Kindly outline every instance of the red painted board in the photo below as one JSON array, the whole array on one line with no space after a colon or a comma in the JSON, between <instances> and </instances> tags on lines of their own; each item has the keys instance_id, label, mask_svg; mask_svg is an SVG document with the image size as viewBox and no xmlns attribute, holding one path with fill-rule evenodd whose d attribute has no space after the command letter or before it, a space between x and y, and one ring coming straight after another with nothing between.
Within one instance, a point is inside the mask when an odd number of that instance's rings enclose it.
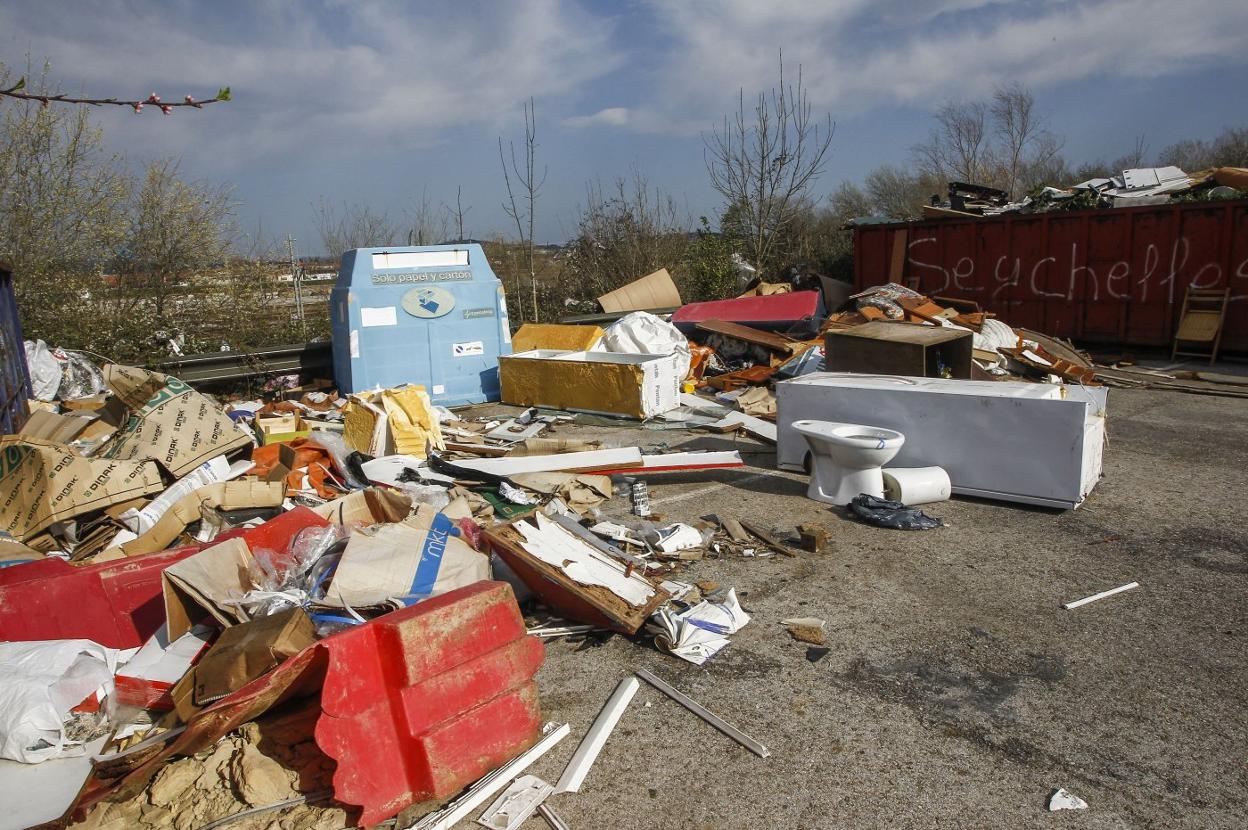
<instances>
[{"instance_id":1,"label":"red painted board","mask_svg":"<svg viewBox=\"0 0 1248 830\"><path fill-rule=\"evenodd\" d=\"M784 330L808 328L817 324L822 311L820 291L804 291L764 296L738 298L687 304L672 314L671 322L686 333L694 332L697 322L712 320L727 321L766 330Z\"/></svg>"}]
</instances>

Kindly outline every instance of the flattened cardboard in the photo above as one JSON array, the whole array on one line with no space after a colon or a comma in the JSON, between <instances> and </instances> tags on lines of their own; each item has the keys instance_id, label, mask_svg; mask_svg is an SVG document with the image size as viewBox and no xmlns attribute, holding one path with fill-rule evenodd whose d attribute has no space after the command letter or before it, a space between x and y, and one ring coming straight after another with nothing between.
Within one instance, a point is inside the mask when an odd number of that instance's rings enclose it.
<instances>
[{"instance_id":1,"label":"flattened cardboard","mask_svg":"<svg viewBox=\"0 0 1248 830\"><path fill-rule=\"evenodd\" d=\"M79 436L91 423L91 418L61 415L45 411L34 411L17 434L24 438L34 438L56 443L67 444Z\"/></svg>"},{"instance_id":2,"label":"flattened cardboard","mask_svg":"<svg viewBox=\"0 0 1248 830\"><path fill-rule=\"evenodd\" d=\"M199 661L174 687L172 696L179 715L185 722L200 708L224 697L271 670L316 641L315 628L303 608L296 607L225 629Z\"/></svg>"},{"instance_id":3,"label":"flattened cardboard","mask_svg":"<svg viewBox=\"0 0 1248 830\"><path fill-rule=\"evenodd\" d=\"M679 292L667 270L663 268L597 298L604 312L610 313L678 307L683 304Z\"/></svg>"},{"instance_id":4,"label":"flattened cardboard","mask_svg":"<svg viewBox=\"0 0 1248 830\"><path fill-rule=\"evenodd\" d=\"M285 482L263 482L252 479L212 483L200 488L179 500L145 533L119 546L120 551L127 556L141 555L166 549L190 523L201 520L203 507L208 507L225 511L280 506L285 496Z\"/></svg>"},{"instance_id":5,"label":"flattened cardboard","mask_svg":"<svg viewBox=\"0 0 1248 830\"><path fill-rule=\"evenodd\" d=\"M66 446L36 439L5 436L0 439L0 531L5 531L18 541L24 542L55 522L103 509L117 503L163 490L165 485L155 464L146 460L110 460L81 458Z\"/></svg>"},{"instance_id":6,"label":"flattened cardboard","mask_svg":"<svg viewBox=\"0 0 1248 830\"><path fill-rule=\"evenodd\" d=\"M177 378L142 369L109 364L103 370L105 379L116 395L134 409L128 421L99 453L101 457L119 460L153 459L177 479L211 458L251 445L251 438L239 430L221 408Z\"/></svg>"},{"instance_id":7,"label":"flattened cardboard","mask_svg":"<svg viewBox=\"0 0 1248 830\"><path fill-rule=\"evenodd\" d=\"M594 325L572 325L524 323L512 337L512 351L518 353L537 349L581 351L591 349L605 334L604 328Z\"/></svg>"},{"instance_id":8,"label":"flattened cardboard","mask_svg":"<svg viewBox=\"0 0 1248 830\"><path fill-rule=\"evenodd\" d=\"M395 491L377 488L366 488L310 509L315 513L337 525L366 525L399 522L407 518L411 512L411 502L409 498Z\"/></svg>"}]
</instances>

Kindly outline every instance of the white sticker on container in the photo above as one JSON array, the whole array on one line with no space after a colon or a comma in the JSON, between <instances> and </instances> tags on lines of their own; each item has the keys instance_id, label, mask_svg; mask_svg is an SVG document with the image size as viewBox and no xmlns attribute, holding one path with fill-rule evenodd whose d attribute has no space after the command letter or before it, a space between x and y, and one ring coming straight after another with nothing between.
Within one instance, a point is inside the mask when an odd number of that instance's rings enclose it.
<instances>
[{"instance_id":1,"label":"white sticker on container","mask_svg":"<svg viewBox=\"0 0 1248 830\"><path fill-rule=\"evenodd\" d=\"M397 309L394 305L387 307L361 307L360 311L361 317L361 327L397 326Z\"/></svg>"},{"instance_id":2,"label":"white sticker on container","mask_svg":"<svg viewBox=\"0 0 1248 830\"><path fill-rule=\"evenodd\" d=\"M479 356L484 355L484 345L483 341L471 341L467 342L454 343L452 352L454 357L475 356Z\"/></svg>"},{"instance_id":3,"label":"white sticker on container","mask_svg":"<svg viewBox=\"0 0 1248 830\"><path fill-rule=\"evenodd\" d=\"M443 385L437 384L432 386L432 393L435 395L440 395L445 393L445 386Z\"/></svg>"},{"instance_id":4,"label":"white sticker on container","mask_svg":"<svg viewBox=\"0 0 1248 830\"><path fill-rule=\"evenodd\" d=\"M358 359L360 355L359 342L359 332L355 329L351 329L349 337L349 343L350 357L353 359Z\"/></svg>"}]
</instances>

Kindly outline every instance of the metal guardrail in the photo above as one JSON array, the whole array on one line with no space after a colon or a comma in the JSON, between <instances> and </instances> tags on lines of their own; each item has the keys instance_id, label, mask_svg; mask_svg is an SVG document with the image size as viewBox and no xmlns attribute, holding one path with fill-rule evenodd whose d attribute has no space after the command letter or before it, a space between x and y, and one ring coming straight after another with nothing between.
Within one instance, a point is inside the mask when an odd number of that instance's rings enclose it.
<instances>
[{"instance_id":1,"label":"metal guardrail","mask_svg":"<svg viewBox=\"0 0 1248 830\"><path fill-rule=\"evenodd\" d=\"M276 346L246 352L234 351L187 355L151 364L147 368L175 376L189 383L207 383L243 379L274 374L299 373L331 377L333 366L331 342L312 342L303 344Z\"/></svg>"}]
</instances>

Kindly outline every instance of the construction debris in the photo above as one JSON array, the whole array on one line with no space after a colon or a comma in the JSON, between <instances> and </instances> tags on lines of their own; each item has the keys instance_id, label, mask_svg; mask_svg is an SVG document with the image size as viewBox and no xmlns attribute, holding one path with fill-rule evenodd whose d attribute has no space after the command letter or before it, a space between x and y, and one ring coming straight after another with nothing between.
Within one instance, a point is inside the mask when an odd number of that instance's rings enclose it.
<instances>
[{"instance_id":1,"label":"construction debris","mask_svg":"<svg viewBox=\"0 0 1248 830\"><path fill-rule=\"evenodd\" d=\"M0 440L0 642L0 700L0 755L27 764L52 763L89 745L93 763L68 774L66 818L86 827L373 826L449 828L492 800L479 825L513 830L535 815L565 827L546 799L577 793L643 680L764 759L768 748L643 668L621 681L555 783L523 772L571 731L543 723L536 675L549 648L611 646L706 666L759 612L746 610L752 572L829 566L825 553L842 531L795 513L781 526L754 491L773 497L795 477L772 476L769 466L853 483L852 496L830 506L793 496L796 509L912 530L944 525L911 506L962 494L1073 508L1087 498L1101 472L1107 394L1102 385L1142 385L1248 396L1243 379L1098 366L1068 343L1010 325L979 305L926 296L893 280L859 291L797 270L787 283L752 279L739 297L685 305L665 269L598 298L619 319L603 327L528 323L511 334L498 284L478 247L353 252L343 271L377 304L346 303L335 318L338 384L287 378L262 395L221 402L162 372L105 364L31 340L26 348L36 412ZM1202 186L1206 180L1161 170L1137 171L1011 206L1001 193L962 183L943 212L990 214L1077 199L1148 199ZM686 480L733 487L742 509L702 518L684 505ZM825 619L798 616L778 621L814 664L829 653ZM424 327L476 294L471 339L437 341ZM427 266L460 275L443 287L416 279ZM460 361L443 377L432 343ZM1059 789L1050 810L1087 806ZM1063 605L1076 607L1138 586L1134 583ZM446 409L445 405L501 399L505 406ZM747 648L718 659L732 673Z\"/></svg>"}]
</instances>

